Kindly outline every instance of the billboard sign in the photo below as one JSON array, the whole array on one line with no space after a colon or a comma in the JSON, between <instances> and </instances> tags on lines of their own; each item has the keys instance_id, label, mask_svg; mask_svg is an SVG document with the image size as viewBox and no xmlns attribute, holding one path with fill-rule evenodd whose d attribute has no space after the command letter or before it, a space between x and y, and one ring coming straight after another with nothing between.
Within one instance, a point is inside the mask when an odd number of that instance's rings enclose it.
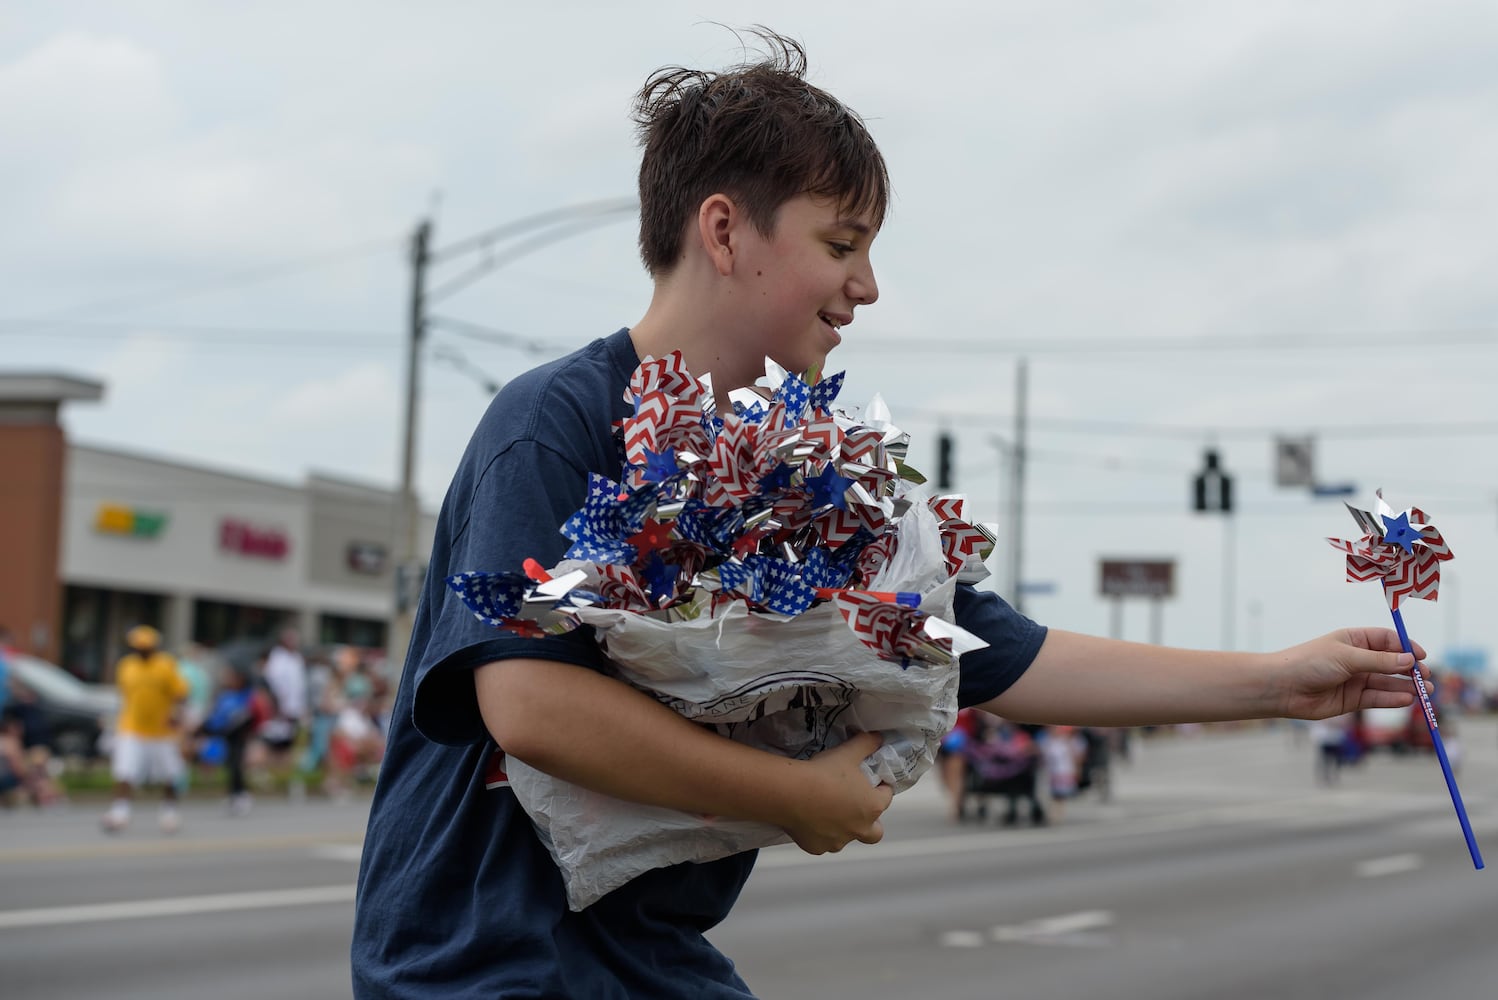
<instances>
[{"instance_id":1,"label":"billboard sign","mask_svg":"<svg viewBox=\"0 0 1498 1000\"><path fill-rule=\"evenodd\" d=\"M1105 558L1100 561L1100 594L1105 597L1142 597L1160 599L1174 596L1174 579L1175 561L1171 559L1133 559Z\"/></svg>"}]
</instances>

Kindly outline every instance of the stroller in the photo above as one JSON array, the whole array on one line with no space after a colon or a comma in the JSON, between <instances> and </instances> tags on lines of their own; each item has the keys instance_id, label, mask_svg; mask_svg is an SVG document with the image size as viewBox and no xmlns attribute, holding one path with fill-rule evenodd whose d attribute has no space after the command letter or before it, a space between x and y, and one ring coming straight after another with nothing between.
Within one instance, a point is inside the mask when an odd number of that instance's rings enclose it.
<instances>
[{"instance_id":1,"label":"stroller","mask_svg":"<svg viewBox=\"0 0 1498 1000\"><path fill-rule=\"evenodd\" d=\"M976 799L976 819L981 822L987 819L989 798L1002 797L1006 803L1006 810L1000 821L1005 827L1017 824L1020 802L1026 800L1032 826L1046 825L1047 815L1036 793L1039 764L1038 749L1031 735L1015 724L1003 719L982 722L974 737L966 742L961 750L966 766L965 780L957 812L959 820L966 820L968 798Z\"/></svg>"}]
</instances>

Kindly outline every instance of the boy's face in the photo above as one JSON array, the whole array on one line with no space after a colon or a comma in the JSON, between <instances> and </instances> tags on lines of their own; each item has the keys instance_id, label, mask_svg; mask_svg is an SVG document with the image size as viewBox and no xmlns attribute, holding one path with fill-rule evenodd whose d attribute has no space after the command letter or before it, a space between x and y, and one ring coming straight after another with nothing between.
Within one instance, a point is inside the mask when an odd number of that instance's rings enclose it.
<instances>
[{"instance_id":1,"label":"boy's face","mask_svg":"<svg viewBox=\"0 0 1498 1000\"><path fill-rule=\"evenodd\" d=\"M773 234L767 238L752 230L743 245L741 263L750 298L744 313L747 333L760 341L756 349L793 373L802 373L813 367L820 369L830 351L841 342L840 328L852 323L855 306L873 303L879 295L868 251L878 232L869 219L848 216L834 200L802 194L785 202L779 209Z\"/></svg>"}]
</instances>

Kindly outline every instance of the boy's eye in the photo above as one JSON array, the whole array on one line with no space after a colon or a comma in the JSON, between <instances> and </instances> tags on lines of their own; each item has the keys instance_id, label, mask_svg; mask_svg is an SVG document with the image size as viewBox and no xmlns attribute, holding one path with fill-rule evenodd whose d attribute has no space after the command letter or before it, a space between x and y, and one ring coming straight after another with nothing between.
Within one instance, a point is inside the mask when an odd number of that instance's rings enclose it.
<instances>
[{"instance_id":1,"label":"boy's eye","mask_svg":"<svg viewBox=\"0 0 1498 1000\"><path fill-rule=\"evenodd\" d=\"M829 246L833 249L835 256L844 256L853 252L854 248L851 244L833 241L829 241Z\"/></svg>"}]
</instances>

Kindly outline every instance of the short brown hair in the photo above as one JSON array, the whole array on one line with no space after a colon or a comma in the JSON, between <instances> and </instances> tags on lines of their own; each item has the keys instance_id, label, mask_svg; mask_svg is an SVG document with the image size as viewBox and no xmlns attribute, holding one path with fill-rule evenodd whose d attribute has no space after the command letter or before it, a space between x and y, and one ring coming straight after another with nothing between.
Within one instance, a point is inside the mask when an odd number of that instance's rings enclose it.
<instances>
[{"instance_id":1,"label":"short brown hair","mask_svg":"<svg viewBox=\"0 0 1498 1000\"><path fill-rule=\"evenodd\" d=\"M641 212L639 244L645 268L656 278L671 272L680 256L686 226L704 199L719 191L733 197L761 233L771 235L779 207L803 192L836 199L851 215L871 214L876 226L883 223L891 187L883 158L860 117L828 93L806 82L807 54L797 41L760 29L753 32L768 48L767 59L718 72L669 67L654 72L635 99L634 118L643 151L639 177Z\"/></svg>"}]
</instances>

